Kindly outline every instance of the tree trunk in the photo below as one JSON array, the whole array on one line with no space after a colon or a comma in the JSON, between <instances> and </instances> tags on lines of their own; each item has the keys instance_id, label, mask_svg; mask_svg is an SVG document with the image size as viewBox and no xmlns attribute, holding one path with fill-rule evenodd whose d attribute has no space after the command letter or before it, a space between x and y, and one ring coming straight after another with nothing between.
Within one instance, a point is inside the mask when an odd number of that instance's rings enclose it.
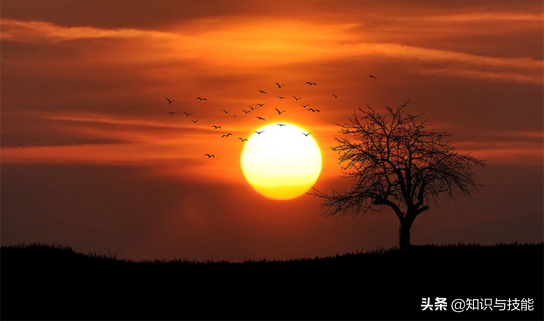
<instances>
[{"instance_id":1,"label":"tree trunk","mask_svg":"<svg viewBox=\"0 0 544 321\"><path fill-rule=\"evenodd\" d=\"M410 231L412 223L412 221L407 220L409 219L404 219L403 221L402 219L399 229L399 247L402 251L411 249L410 248Z\"/></svg>"}]
</instances>

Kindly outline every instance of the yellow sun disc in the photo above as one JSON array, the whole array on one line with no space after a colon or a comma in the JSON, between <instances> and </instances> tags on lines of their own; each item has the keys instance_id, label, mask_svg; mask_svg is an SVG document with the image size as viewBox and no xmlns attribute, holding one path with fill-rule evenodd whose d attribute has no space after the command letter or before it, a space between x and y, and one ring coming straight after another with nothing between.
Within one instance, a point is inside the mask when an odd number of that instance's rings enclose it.
<instances>
[{"instance_id":1,"label":"yellow sun disc","mask_svg":"<svg viewBox=\"0 0 544 321\"><path fill-rule=\"evenodd\" d=\"M318 145L315 139L303 129L295 125L287 123L273 123L258 129L247 141L241 154L241 164L244 176L252 187L258 192L271 199L284 200L296 198L309 190L319 177L322 166L322 156Z\"/></svg>"}]
</instances>

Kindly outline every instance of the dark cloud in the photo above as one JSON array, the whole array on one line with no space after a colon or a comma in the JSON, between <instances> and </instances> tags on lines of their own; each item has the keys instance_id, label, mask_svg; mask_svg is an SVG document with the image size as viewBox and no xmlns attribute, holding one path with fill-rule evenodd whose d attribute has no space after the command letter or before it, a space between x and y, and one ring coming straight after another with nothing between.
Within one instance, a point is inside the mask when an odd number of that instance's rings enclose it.
<instances>
[{"instance_id":1,"label":"dark cloud","mask_svg":"<svg viewBox=\"0 0 544 321\"><path fill-rule=\"evenodd\" d=\"M255 7L249 2L234 2L225 0L203 1L183 1L167 0L152 2L141 0L122 0L118 1L96 0L85 0L76 2L61 0L44 1L6 1L2 6L2 17L27 21L45 21L68 27L79 26L91 26L110 29L123 28L154 29L194 19L207 18L244 13L249 8Z\"/></svg>"},{"instance_id":2,"label":"dark cloud","mask_svg":"<svg viewBox=\"0 0 544 321\"><path fill-rule=\"evenodd\" d=\"M33 116L9 115L3 115L1 121L1 128L2 132L1 143L1 147L32 147L47 146L70 145L93 144L117 144L125 141L115 138L102 138L87 134L77 132L74 128L66 127L62 127L51 121L41 118L37 118Z\"/></svg>"}]
</instances>

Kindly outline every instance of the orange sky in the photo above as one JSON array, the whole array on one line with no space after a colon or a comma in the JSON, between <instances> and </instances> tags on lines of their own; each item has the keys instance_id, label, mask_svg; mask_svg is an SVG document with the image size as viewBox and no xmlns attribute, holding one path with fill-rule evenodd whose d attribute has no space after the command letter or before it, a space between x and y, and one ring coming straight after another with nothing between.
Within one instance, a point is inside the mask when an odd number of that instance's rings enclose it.
<instances>
[{"instance_id":1,"label":"orange sky","mask_svg":"<svg viewBox=\"0 0 544 321\"><path fill-rule=\"evenodd\" d=\"M488 161L488 169L475 176L485 187L472 198L440 204L415 221L412 237L413 243L542 241L543 129L543 6L541 1L407 1L388 6L368 1L52 1L2 1L1 8L1 84L2 242L58 242L82 251L115 252L120 257L223 259L233 260L322 256L397 245L397 223L391 212L346 222L320 216L319 200L306 195L292 201L281 202L264 199L247 185L240 167L241 142L235 137L247 137L264 123L255 116L297 124L311 132L323 151L323 172L315 186L323 190L341 184L336 154L330 150L339 129L334 122L343 123L355 109L369 105L379 110L407 102L412 113L423 113L435 129L450 132L452 145ZM308 112L301 104L321 110L320 114ZM248 115L241 111L251 106L259 108ZM228 141L220 136L228 131L234 134ZM215 153L216 159L206 159L204 153ZM317 82L317 86L307 86L305 81ZM280 116L273 109L288 110ZM177 100L170 105L164 97ZM206 96L206 103L194 99ZM286 86L278 89L276 81Z\"/></svg>"}]
</instances>

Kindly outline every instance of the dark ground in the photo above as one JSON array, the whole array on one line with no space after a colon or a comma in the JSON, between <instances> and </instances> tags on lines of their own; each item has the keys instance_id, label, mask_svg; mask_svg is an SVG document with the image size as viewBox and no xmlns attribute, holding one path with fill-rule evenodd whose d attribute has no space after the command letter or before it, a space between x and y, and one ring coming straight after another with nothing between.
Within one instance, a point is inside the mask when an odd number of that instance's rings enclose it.
<instances>
[{"instance_id":1,"label":"dark ground","mask_svg":"<svg viewBox=\"0 0 544 321\"><path fill-rule=\"evenodd\" d=\"M526 319L543 320L543 243L535 244L500 244L493 246L465 245L435 246L415 246L410 252L400 252L395 249L323 258L282 261L250 261L243 263L213 262L161 261L130 262L108 257L75 253L68 247L41 245L2 246L1 251L1 319L322 319L390 319L405 320L428 319ZM491 298L493 310L453 312L451 306L453 299L480 299ZM447 311L422 311L422 299L429 297L433 305L436 297L447 298ZM508 306L507 299L533 299L533 311L513 311L515 304ZM505 311L498 311L497 300L505 300Z\"/></svg>"}]
</instances>

